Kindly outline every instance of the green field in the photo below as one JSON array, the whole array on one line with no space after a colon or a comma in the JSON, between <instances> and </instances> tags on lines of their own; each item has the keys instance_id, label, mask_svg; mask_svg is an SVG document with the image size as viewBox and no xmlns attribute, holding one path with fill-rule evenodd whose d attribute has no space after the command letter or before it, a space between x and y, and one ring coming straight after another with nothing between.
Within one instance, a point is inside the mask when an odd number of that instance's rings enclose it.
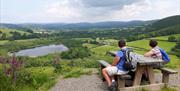
<instances>
[{"instance_id":1,"label":"green field","mask_svg":"<svg viewBox=\"0 0 180 91\"><path fill-rule=\"evenodd\" d=\"M171 50L171 48L172 48L177 44L174 42L163 41L159 40L158 42L158 46L164 49L169 55L171 59L171 62L166 65L167 67L174 68L180 68L180 58L177 57L177 56L170 54L169 54ZM132 47L134 50L136 52L140 54L144 54L146 52L151 49L149 45L149 39L142 39L144 40L139 40L131 42L128 42L127 45L128 47ZM114 51L119 50L118 46L115 46L118 44L116 43L115 42L117 42L117 40L113 40L114 42L113 44L117 44L115 45L109 45L98 46L96 47L91 44L84 44L88 47L97 55L106 55L106 52L110 51ZM164 37L167 38L169 37L167 36L161 36L163 37L158 37L155 39L163 39ZM174 35L176 36L180 35L178 34ZM111 39L110 44L112 43L112 41ZM108 42L108 40L104 40L107 42Z\"/></svg>"},{"instance_id":2,"label":"green field","mask_svg":"<svg viewBox=\"0 0 180 91\"><path fill-rule=\"evenodd\" d=\"M146 50L149 50L150 48L149 44L149 40L137 40L139 41L128 42L128 46L133 47L142 48ZM171 48L175 46L177 44L174 42L160 41L158 41L158 46L164 49L168 52L170 52Z\"/></svg>"},{"instance_id":3,"label":"green field","mask_svg":"<svg viewBox=\"0 0 180 91\"><path fill-rule=\"evenodd\" d=\"M8 40L1 40L0 43L0 45L4 44L8 42Z\"/></svg>"},{"instance_id":4,"label":"green field","mask_svg":"<svg viewBox=\"0 0 180 91\"><path fill-rule=\"evenodd\" d=\"M6 33L7 34L7 38L8 37L13 35L9 33L11 32L15 32L15 31L20 33L21 34L25 34L23 33L28 34L30 34L28 32L16 30L17 29L10 29L4 28L0 28L0 30L2 33Z\"/></svg>"},{"instance_id":5,"label":"green field","mask_svg":"<svg viewBox=\"0 0 180 91\"><path fill-rule=\"evenodd\" d=\"M55 84L56 81L59 76L62 77L66 78L71 77L78 77L83 74L88 74L92 72L90 71L83 71L90 68L95 68L99 67L98 61L96 60L105 60L109 62L113 62L113 57L106 54L109 51L115 51L119 50L118 46L117 44L118 40L112 39L98 39L98 43L106 42L106 45L93 44L89 44L92 42L81 43L80 45L84 46L91 50L91 55L87 57L83 58L63 59L60 60L61 71L58 72L54 71L58 69L54 66L53 61L55 55L61 57L61 53L57 54L50 54L46 56L38 57L34 58L24 57L21 59L25 62L25 66L21 73L22 73L21 79L25 79L25 81L21 80L20 81L19 83L23 84L28 81L29 78L31 80L29 84L21 85L17 86L17 90L14 91L46 91ZM41 38L43 39L32 39L22 40L8 41L6 40L0 41L1 48L0 50L0 54L2 53L3 55L3 50L10 50L14 47L14 50L20 50L29 48L34 47L39 45L43 45L61 43L67 45L61 41L63 39L55 39L53 40L49 39L45 39ZM138 53L143 54L147 51L151 49L148 44L149 43L149 39L142 39L144 40L139 40L131 42L127 42L128 47L133 47L134 51ZM174 47L176 43L174 42L169 42L165 40L158 40L159 44L160 47L164 49L169 53L170 53L172 47ZM169 55L171 59L171 62L166 65L167 67L172 68L180 68L180 60L177 56L173 55ZM73 41L77 40L80 41L85 41L90 40L94 41L93 39L87 38L77 38ZM27 74L32 74L27 78L22 78L26 76L23 75L29 75ZM160 37L156 37L158 38L162 38L167 37L169 36L164 36ZM66 40L68 43L72 43L72 41ZM78 44L78 42L74 42L73 45ZM2 67L2 65L1 64L0 67L0 71ZM8 47L5 45L9 45Z\"/></svg>"},{"instance_id":6,"label":"green field","mask_svg":"<svg viewBox=\"0 0 180 91\"><path fill-rule=\"evenodd\" d=\"M169 36L173 36L177 38L178 37L180 37L180 34L172 34L174 35L162 36L153 38L151 39L163 40L167 41Z\"/></svg>"}]
</instances>

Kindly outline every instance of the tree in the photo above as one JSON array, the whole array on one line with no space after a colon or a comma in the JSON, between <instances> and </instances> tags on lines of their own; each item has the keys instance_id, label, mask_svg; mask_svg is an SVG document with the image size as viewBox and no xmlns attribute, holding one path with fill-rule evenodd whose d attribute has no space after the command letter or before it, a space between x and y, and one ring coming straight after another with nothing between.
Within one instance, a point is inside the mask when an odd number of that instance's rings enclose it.
<instances>
[{"instance_id":1,"label":"tree","mask_svg":"<svg viewBox=\"0 0 180 91\"><path fill-rule=\"evenodd\" d=\"M33 30L29 29L28 28L27 32L32 33L33 33Z\"/></svg>"},{"instance_id":2,"label":"tree","mask_svg":"<svg viewBox=\"0 0 180 91\"><path fill-rule=\"evenodd\" d=\"M169 42L176 42L176 37L172 36L169 36L168 39Z\"/></svg>"},{"instance_id":3,"label":"tree","mask_svg":"<svg viewBox=\"0 0 180 91\"><path fill-rule=\"evenodd\" d=\"M12 38L16 40L19 39L21 39L21 34L20 33L15 31L16 32L11 33L13 34Z\"/></svg>"},{"instance_id":4,"label":"tree","mask_svg":"<svg viewBox=\"0 0 180 91\"><path fill-rule=\"evenodd\" d=\"M2 33L1 39L4 40L8 37L7 36L6 33Z\"/></svg>"}]
</instances>

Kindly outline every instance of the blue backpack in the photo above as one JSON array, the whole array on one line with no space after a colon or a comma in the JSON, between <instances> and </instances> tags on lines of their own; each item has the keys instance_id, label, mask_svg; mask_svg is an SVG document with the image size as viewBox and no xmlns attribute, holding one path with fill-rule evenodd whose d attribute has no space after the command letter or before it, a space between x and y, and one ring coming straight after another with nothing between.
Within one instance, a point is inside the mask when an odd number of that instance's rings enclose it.
<instances>
[{"instance_id":1,"label":"blue backpack","mask_svg":"<svg viewBox=\"0 0 180 91\"><path fill-rule=\"evenodd\" d=\"M166 61L164 62L169 62L170 60L169 56L168 55L165 50L164 50L161 48L160 47L160 51L162 55L162 60Z\"/></svg>"}]
</instances>

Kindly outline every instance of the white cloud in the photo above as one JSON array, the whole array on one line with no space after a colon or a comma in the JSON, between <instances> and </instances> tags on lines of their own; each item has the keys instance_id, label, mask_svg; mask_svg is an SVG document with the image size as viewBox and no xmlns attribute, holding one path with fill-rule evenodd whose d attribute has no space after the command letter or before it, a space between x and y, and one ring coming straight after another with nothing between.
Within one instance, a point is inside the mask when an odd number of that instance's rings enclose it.
<instances>
[{"instance_id":1,"label":"white cloud","mask_svg":"<svg viewBox=\"0 0 180 91\"><path fill-rule=\"evenodd\" d=\"M152 7L153 7L152 11L155 13L160 17L164 17L169 16L175 14L180 14L180 1L178 0L157 0L154 2L153 3Z\"/></svg>"},{"instance_id":2,"label":"white cloud","mask_svg":"<svg viewBox=\"0 0 180 91\"><path fill-rule=\"evenodd\" d=\"M147 0L144 1L135 3L134 3L130 5L125 5L123 8L123 9L116 11L113 13L112 14L112 18L116 19L127 20L138 19L139 17L143 18L141 17L146 15L143 15L146 13L144 12L150 11L152 9L151 4L152 3Z\"/></svg>"},{"instance_id":3,"label":"white cloud","mask_svg":"<svg viewBox=\"0 0 180 91\"><path fill-rule=\"evenodd\" d=\"M73 1L68 0L64 0L64 1L57 2L49 6L46 12L48 14L53 15L53 17L65 18L72 17L76 17L74 18L79 17L81 16L80 12L81 13L79 9L77 9L78 7L81 8L79 7L80 3L76 0L75 1L71 0Z\"/></svg>"},{"instance_id":4,"label":"white cloud","mask_svg":"<svg viewBox=\"0 0 180 91\"><path fill-rule=\"evenodd\" d=\"M98 0L59 0L59 1L48 4L44 9L44 10L37 12L32 13L34 14L28 14L24 17L25 21L27 18L32 19L29 21L40 22L88 22L107 21L119 21L124 20L122 21L137 20L142 20L155 19L169 16L171 15L180 14L179 9L179 1L177 0L129 0L126 2L127 0L103 0L105 2L102 2L102 0L97 1Z\"/></svg>"}]
</instances>

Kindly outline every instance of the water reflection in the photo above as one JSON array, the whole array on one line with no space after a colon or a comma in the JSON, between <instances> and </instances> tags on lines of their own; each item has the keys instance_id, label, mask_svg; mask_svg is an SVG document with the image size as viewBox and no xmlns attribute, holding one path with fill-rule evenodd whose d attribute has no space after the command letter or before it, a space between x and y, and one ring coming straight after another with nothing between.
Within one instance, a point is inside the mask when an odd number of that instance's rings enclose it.
<instances>
[{"instance_id":1,"label":"water reflection","mask_svg":"<svg viewBox=\"0 0 180 91\"><path fill-rule=\"evenodd\" d=\"M43 46L30 49L28 49L22 50L14 54L16 54L16 56L28 56L33 57L42 56L52 53L61 52L66 51L69 49L67 47L61 44L62 45L55 45Z\"/></svg>"}]
</instances>

